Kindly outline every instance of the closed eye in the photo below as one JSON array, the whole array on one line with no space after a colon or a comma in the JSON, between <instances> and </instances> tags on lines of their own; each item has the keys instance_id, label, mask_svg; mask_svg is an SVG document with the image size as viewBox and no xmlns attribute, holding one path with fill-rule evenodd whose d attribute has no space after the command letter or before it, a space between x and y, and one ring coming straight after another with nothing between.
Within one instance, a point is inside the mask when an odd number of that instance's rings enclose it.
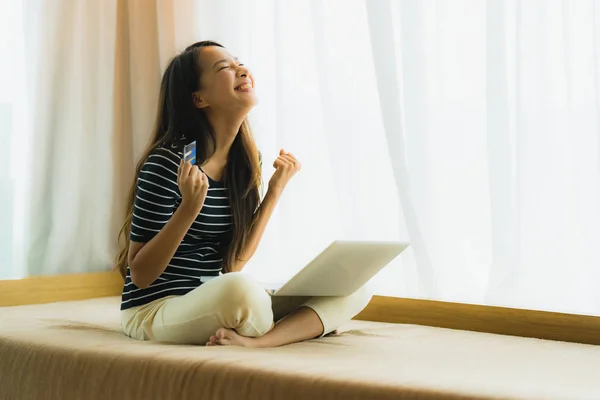
<instances>
[{"instance_id":1,"label":"closed eye","mask_svg":"<svg viewBox=\"0 0 600 400\"><path fill-rule=\"evenodd\" d=\"M224 69L232 67L229 65L224 65L217 70L219 71L224 70ZM239 67L243 66L245 65L241 63L236 65Z\"/></svg>"}]
</instances>

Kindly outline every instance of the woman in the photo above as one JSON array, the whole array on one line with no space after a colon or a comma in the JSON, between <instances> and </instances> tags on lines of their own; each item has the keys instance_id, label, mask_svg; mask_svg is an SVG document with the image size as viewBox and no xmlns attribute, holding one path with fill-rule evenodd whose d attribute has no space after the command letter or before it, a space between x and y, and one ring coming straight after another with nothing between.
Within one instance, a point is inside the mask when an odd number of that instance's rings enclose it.
<instances>
[{"instance_id":1,"label":"woman","mask_svg":"<svg viewBox=\"0 0 600 400\"><path fill-rule=\"evenodd\" d=\"M120 234L126 242L119 255L117 265L125 279L121 308L124 333L135 339L213 345L236 345L258 347L273 347L317 337L331 332L361 311L371 299L363 289L348 297L306 298L297 297L271 298L265 290L245 274L239 273L254 253L277 203L288 182L300 168L300 164L292 154L281 150L273 165L275 169L261 204L259 194L261 175L260 155L253 141L246 116L257 101L254 91L254 80L248 69L217 43L205 41L193 44L170 62L162 78L158 115L154 135L150 145L137 166L137 179L131 190L126 220ZM183 163L182 148L193 141L197 144L197 164Z\"/></svg>"}]
</instances>

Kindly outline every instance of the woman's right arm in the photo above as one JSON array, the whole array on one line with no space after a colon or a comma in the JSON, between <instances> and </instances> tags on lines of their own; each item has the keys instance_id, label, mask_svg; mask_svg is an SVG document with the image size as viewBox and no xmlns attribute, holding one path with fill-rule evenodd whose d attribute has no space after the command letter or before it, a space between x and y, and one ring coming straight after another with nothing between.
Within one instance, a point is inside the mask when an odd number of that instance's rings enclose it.
<instances>
[{"instance_id":1,"label":"woman's right arm","mask_svg":"<svg viewBox=\"0 0 600 400\"><path fill-rule=\"evenodd\" d=\"M164 226L156 236L146 243L138 242L130 242L128 258L132 282L139 288L146 288L159 277L166 268L193 222L198 214L199 210L192 205L185 204L182 202L170 219Z\"/></svg>"},{"instance_id":2,"label":"woman's right arm","mask_svg":"<svg viewBox=\"0 0 600 400\"><path fill-rule=\"evenodd\" d=\"M180 163L177 175L177 184L181 193L182 200L179 206L157 233L148 242L137 242L133 236L129 249L128 260L132 281L139 288L146 288L159 277L166 268L201 209L205 199L208 188L208 181L206 177L197 167L187 163ZM147 207L142 209L148 211Z\"/></svg>"}]
</instances>

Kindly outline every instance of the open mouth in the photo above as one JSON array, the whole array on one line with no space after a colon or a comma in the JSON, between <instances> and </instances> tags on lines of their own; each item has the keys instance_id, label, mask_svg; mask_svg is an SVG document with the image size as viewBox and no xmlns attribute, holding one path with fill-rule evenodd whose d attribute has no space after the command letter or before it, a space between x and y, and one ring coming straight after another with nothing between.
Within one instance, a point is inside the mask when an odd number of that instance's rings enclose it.
<instances>
[{"instance_id":1,"label":"open mouth","mask_svg":"<svg viewBox=\"0 0 600 400\"><path fill-rule=\"evenodd\" d=\"M248 91L252 89L252 83L248 82L246 82L234 88L234 90L239 91Z\"/></svg>"}]
</instances>

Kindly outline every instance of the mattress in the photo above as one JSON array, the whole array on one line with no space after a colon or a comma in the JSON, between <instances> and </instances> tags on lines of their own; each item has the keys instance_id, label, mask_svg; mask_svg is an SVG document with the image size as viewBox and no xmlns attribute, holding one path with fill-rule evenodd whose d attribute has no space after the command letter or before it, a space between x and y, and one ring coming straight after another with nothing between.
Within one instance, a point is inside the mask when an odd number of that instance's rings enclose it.
<instances>
[{"instance_id":1,"label":"mattress","mask_svg":"<svg viewBox=\"0 0 600 400\"><path fill-rule=\"evenodd\" d=\"M312 399L600 399L600 347L420 326L353 321L341 329L339 334L279 348L253 349L230 347L206 347L135 341L123 335L120 329L118 296L90 300L0 308L0 399L112 399Z\"/></svg>"}]
</instances>

